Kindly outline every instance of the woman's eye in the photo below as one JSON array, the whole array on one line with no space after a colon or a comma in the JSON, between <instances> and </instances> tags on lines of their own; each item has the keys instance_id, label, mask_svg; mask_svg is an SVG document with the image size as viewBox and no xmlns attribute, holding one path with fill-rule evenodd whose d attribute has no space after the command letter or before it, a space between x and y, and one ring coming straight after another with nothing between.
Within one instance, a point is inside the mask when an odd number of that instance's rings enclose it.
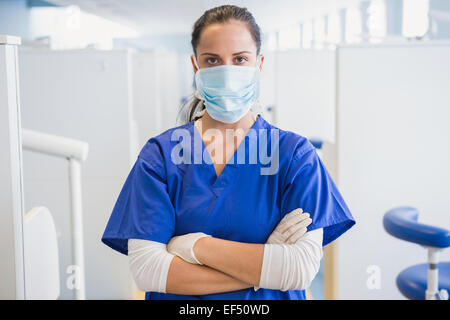
<instances>
[{"instance_id":1,"label":"woman's eye","mask_svg":"<svg viewBox=\"0 0 450 320\"><path fill-rule=\"evenodd\" d=\"M212 64L216 64L218 60L217 58L208 58L207 57L206 62L211 65Z\"/></svg>"},{"instance_id":2,"label":"woman's eye","mask_svg":"<svg viewBox=\"0 0 450 320\"><path fill-rule=\"evenodd\" d=\"M242 64L246 62L247 62L247 58L240 56L236 58L236 60L238 64Z\"/></svg>"}]
</instances>

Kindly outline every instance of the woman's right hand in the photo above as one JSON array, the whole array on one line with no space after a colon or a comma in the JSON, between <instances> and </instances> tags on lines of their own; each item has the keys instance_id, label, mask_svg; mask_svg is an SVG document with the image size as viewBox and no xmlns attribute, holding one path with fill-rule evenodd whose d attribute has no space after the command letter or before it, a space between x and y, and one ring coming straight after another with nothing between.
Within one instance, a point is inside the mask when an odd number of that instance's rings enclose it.
<instances>
[{"instance_id":1,"label":"woman's right hand","mask_svg":"<svg viewBox=\"0 0 450 320\"><path fill-rule=\"evenodd\" d=\"M307 226L311 224L312 220L309 215L310 214L305 212L300 208L292 211L284 216L267 240L266 244L279 244L283 243L290 244L296 243L307 231Z\"/></svg>"}]
</instances>

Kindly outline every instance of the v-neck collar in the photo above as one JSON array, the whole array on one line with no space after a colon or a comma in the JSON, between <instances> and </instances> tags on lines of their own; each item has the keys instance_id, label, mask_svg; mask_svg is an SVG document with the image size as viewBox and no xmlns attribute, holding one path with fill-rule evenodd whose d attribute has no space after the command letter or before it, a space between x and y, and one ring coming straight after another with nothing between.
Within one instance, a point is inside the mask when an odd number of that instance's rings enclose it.
<instances>
[{"instance_id":1,"label":"v-neck collar","mask_svg":"<svg viewBox=\"0 0 450 320\"><path fill-rule=\"evenodd\" d=\"M218 176L217 175L212 159L199 131L196 127L194 121L191 121L191 125L194 141L194 159L202 159L201 164L207 167L214 175L212 180L214 184L210 185L212 190L218 197L225 187L231 183L231 181L235 179L238 174L237 170L240 164L237 161L238 150L245 147L245 159L248 159L248 150L256 150L253 145L257 144L258 136L258 132L255 139L248 135L252 130L256 130L262 127L265 120L259 115L244 137ZM247 141L248 139L248 147L246 147Z\"/></svg>"}]
</instances>

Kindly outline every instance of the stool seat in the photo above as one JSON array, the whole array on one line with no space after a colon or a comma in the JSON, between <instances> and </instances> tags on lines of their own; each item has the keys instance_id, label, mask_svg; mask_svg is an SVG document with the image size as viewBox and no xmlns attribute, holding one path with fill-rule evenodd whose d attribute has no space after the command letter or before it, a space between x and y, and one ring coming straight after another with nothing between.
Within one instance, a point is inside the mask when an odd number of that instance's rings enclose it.
<instances>
[{"instance_id":1,"label":"stool seat","mask_svg":"<svg viewBox=\"0 0 450 320\"><path fill-rule=\"evenodd\" d=\"M398 288L404 296L410 299L417 300L425 300L425 292L427 288L427 276L428 264L420 264L409 267L401 272L397 277L396 283ZM438 263L439 277L439 283L438 290L445 289L450 293L450 262L442 262Z\"/></svg>"}]
</instances>

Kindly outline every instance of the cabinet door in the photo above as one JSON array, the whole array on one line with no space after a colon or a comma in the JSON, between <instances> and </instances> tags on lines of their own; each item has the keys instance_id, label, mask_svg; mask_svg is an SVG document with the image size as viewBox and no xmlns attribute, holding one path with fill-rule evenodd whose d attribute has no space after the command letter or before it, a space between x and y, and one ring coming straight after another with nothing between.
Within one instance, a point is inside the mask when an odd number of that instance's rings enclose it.
<instances>
[{"instance_id":1,"label":"cabinet door","mask_svg":"<svg viewBox=\"0 0 450 320\"><path fill-rule=\"evenodd\" d=\"M18 79L17 45L21 44L19 38L0 35L0 146L1 150L0 157L0 241L2 245L0 251L0 299L25 299L24 284L23 249L23 193L20 110Z\"/></svg>"}]
</instances>

